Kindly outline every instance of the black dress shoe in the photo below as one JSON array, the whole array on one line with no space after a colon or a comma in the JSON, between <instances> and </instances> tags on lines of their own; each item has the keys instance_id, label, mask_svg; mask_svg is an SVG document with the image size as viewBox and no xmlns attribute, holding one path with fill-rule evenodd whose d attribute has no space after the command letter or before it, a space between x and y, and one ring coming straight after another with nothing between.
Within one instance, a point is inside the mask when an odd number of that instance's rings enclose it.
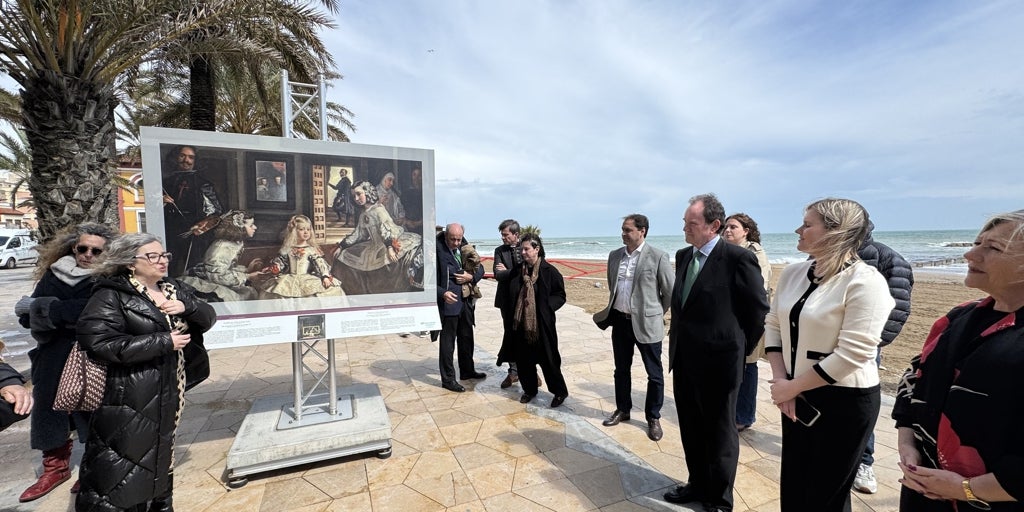
<instances>
[{"instance_id":1,"label":"black dress shoe","mask_svg":"<svg viewBox=\"0 0 1024 512\"><path fill-rule=\"evenodd\" d=\"M630 421L630 416L628 412L624 412L619 410L615 410L607 419L601 423L605 426L614 426L618 424L623 421Z\"/></svg>"},{"instance_id":2,"label":"black dress shoe","mask_svg":"<svg viewBox=\"0 0 1024 512\"><path fill-rule=\"evenodd\" d=\"M482 372L472 372L468 373L461 374L461 380L483 379L486 378L486 374Z\"/></svg>"},{"instance_id":3,"label":"black dress shoe","mask_svg":"<svg viewBox=\"0 0 1024 512\"><path fill-rule=\"evenodd\" d=\"M551 404L550 405L551 408L556 408L563 404L567 396L555 396L552 400Z\"/></svg>"},{"instance_id":4,"label":"black dress shoe","mask_svg":"<svg viewBox=\"0 0 1024 512\"><path fill-rule=\"evenodd\" d=\"M700 501L700 499L689 484L684 486L678 486L674 489L664 494L664 499L668 502L678 504L690 503Z\"/></svg>"},{"instance_id":5,"label":"black dress shoe","mask_svg":"<svg viewBox=\"0 0 1024 512\"><path fill-rule=\"evenodd\" d=\"M658 441L662 439L663 435L663 430L660 424L660 419L648 419L648 437L653 441Z\"/></svg>"},{"instance_id":6,"label":"black dress shoe","mask_svg":"<svg viewBox=\"0 0 1024 512\"><path fill-rule=\"evenodd\" d=\"M465 387L457 383L442 383L442 388L455 392L459 392L460 393L465 391Z\"/></svg>"},{"instance_id":7,"label":"black dress shoe","mask_svg":"<svg viewBox=\"0 0 1024 512\"><path fill-rule=\"evenodd\" d=\"M537 394L532 394L523 393L518 401L523 404L529 403L536 395Z\"/></svg>"}]
</instances>

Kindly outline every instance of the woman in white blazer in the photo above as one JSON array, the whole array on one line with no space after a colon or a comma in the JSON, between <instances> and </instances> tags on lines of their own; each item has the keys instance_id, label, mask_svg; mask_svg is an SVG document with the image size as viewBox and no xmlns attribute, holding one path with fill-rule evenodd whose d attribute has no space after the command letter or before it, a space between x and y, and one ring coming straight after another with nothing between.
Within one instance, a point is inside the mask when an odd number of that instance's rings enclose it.
<instances>
[{"instance_id":1,"label":"woman in white blazer","mask_svg":"<svg viewBox=\"0 0 1024 512\"><path fill-rule=\"evenodd\" d=\"M784 416L781 477L781 509L785 511L850 511L850 491L861 456L880 409L880 388L875 356L883 328L894 303L882 274L857 258L857 251L868 231L869 219L863 207L852 200L828 198L811 203L805 210L803 223L795 232L800 236L797 249L812 256L808 261L789 265L782 271L766 322L766 355L772 366L771 397Z\"/></svg>"}]
</instances>

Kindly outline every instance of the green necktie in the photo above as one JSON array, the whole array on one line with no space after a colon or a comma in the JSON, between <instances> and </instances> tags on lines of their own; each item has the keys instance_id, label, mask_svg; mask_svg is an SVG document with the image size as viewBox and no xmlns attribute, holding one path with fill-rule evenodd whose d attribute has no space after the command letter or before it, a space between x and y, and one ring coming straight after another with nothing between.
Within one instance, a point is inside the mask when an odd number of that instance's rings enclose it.
<instances>
[{"instance_id":1,"label":"green necktie","mask_svg":"<svg viewBox=\"0 0 1024 512\"><path fill-rule=\"evenodd\" d=\"M683 287L681 298L684 305L691 290L691 288L699 273L700 267L700 258L703 254L695 250L692 258L685 277Z\"/></svg>"},{"instance_id":2,"label":"green necktie","mask_svg":"<svg viewBox=\"0 0 1024 512\"><path fill-rule=\"evenodd\" d=\"M461 266L462 264L460 251L454 249L453 254L458 264Z\"/></svg>"}]
</instances>

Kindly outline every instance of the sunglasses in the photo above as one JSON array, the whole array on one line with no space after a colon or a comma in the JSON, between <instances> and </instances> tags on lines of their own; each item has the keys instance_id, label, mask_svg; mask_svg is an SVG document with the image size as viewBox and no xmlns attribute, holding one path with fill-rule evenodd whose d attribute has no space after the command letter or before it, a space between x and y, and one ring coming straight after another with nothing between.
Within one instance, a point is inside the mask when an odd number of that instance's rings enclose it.
<instances>
[{"instance_id":1,"label":"sunglasses","mask_svg":"<svg viewBox=\"0 0 1024 512\"><path fill-rule=\"evenodd\" d=\"M161 259L165 259L168 262L170 262L172 257L172 253L168 252L159 253L152 252L134 256L135 259L145 259L153 264L157 264Z\"/></svg>"},{"instance_id":2,"label":"sunglasses","mask_svg":"<svg viewBox=\"0 0 1024 512\"><path fill-rule=\"evenodd\" d=\"M99 256L104 250L100 248L90 247L82 245L75 246L75 252L78 254L83 255L90 251L93 256Z\"/></svg>"}]
</instances>

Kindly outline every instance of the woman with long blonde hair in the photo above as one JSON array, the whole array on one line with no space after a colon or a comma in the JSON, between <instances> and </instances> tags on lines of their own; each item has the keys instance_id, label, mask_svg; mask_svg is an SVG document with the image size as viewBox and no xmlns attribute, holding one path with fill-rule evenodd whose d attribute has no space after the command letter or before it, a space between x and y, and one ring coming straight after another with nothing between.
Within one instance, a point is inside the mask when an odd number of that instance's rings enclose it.
<instances>
[{"instance_id":1,"label":"woman with long blonde hair","mask_svg":"<svg viewBox=\"0 0 1024 512\"><path fill-rule=\"evenodd\" d=\"M853 200L829 198L813 202L806 207L802 225L797 229L799 250L810 255L812 259L787 266L782 272L766 320L765 351L772 368L771 398L782 414L781 511L800 511L841 512L850 510L850 493L861 457L880 410L880 385L875 358L882 330L895 303L880 272L857 258L857 251L868 232L869 220L866 210Z\"/></svg>"}]
</instances>

